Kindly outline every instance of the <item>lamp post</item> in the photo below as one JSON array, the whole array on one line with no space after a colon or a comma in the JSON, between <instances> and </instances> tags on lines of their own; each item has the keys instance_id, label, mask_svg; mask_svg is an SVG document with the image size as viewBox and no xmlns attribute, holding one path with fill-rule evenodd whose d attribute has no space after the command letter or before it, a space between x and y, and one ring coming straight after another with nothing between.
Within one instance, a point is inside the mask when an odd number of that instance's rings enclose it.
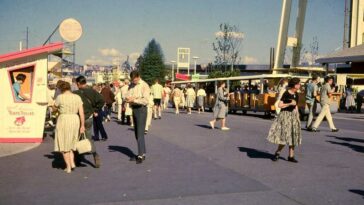
<instances>
[{"instance_id":1,"label":"lamp post","mask_svg":"<svg viewBox=\"0 0 364 205\"><path fill-rule=\"evenodd\" d=\"M196 64L197 60L198 59L201 57L193 56L194 62L194 75L196 75L196 74L197 62Z\"/></svg>"},{"instance_id":2,"label":"lamp post","mask_svg":"<svg viewBox=\"0 0 364 205\"><path fill-rule=\"evenodd\" d=\"M172 83L175 79L174 72L174 64L177 62L173 60L169 62L173 63L172 64Z\"/></svg>"}]
</instances>

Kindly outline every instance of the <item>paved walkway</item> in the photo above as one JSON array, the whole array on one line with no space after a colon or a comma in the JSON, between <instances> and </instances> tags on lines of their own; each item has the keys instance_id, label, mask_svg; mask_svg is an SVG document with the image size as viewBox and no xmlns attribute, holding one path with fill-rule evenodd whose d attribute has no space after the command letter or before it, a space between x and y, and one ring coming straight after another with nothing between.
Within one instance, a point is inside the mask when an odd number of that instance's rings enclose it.
<instances>
[{"instance_id":1,"label":"paved walkway","mask_svg":"<svg viewBox=\"0 0 364 205\"><path fill-rule=\"evenodd\" d=\"M63 166L61 158L57 153L53 153L53 139L48 137L39 147L24 153L0 158L0 204L97 204L148 205L181 204L196 205L207 204L211 205L234 204L364 204L364 170L364 129L363 122L343 119L335 119L336 126L341 129L339 133L330 133L324 121L320 133L303 132L303 145L297 149L298 164L289 163L285 159L275 163L270 160L275 146L266 142L265 138L272 121L254 116L229 115L228 123L232 130L227 132L209 129L207 123L212 117L211 113L187 115L183 114L177 116L167 111L161 120L154 120L152 128L147 137L147 160L141 166L129 161L129 156L137 151L132 129L112 122L105 125L111 139L105 142L97 142L97 148L102 158L102 167L98 169L93 168L91 155L86 158L91 161L85 167L77 168L73 173L67 174L60 168ZM286 158L287 150L281 156Z\"/></svg>"},{"instance_id":2,"label":"paved walkway","mask_svg":"<svg viewBox=\"0 0 364 205\"><path fill-rule=\"evenodd\" d=\"M0 143L0 157L2 157L16 154L28 151L34 148L35 148L41 144L39 143Z\"/></svg>"}]
</instances>

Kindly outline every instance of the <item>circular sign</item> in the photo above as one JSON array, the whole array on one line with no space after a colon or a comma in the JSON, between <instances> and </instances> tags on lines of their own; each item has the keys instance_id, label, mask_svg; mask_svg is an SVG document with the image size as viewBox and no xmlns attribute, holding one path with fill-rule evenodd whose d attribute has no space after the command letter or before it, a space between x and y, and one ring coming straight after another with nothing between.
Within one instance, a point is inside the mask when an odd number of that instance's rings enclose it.
<instances>
[{"instance_id":1,"label":"circular sign","mask_svg":"<svg viewBox=\"0 0 364 205\"><path fill-rule=\"evenodd\" d=\"M62 21L59 27L59 31L61 36L64 40L68 42L72 42L76 41L81 37L82 33L82 27L80 23L76 20L72 18L69 18Z\"/></svg>"}]
</instances>

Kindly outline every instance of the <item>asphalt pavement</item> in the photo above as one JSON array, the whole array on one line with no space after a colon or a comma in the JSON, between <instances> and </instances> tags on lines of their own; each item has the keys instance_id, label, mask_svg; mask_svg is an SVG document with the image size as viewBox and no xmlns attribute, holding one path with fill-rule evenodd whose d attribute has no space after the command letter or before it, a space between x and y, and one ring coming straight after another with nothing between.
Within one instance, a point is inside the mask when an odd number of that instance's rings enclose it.
<instances>
[{"instance_id":1,"label":"asphalt pavement","mask_svg":"<svg viewBox=\"0 0 364 205\"><path fill-rule=\"evenodd\" d=\"M364 204L364 182L363 178L364 156L364 116L353 114L334 114L334 122L341 132L331 133L325 121L320 125L321 132L317 133L302 131L303 144L295 150L298 164L291 163L285 160L288 154L286 148L282 154L283 159L272 163L271 158L276 146L267 142L266 137L272 121L256 115L229 115L228 120L229 131L213 130L207 125L213 114L209 113L187 115L183 114L177 115L170 109L164 112L161 120L153 120L151 129L146 137L147 149L147 160L139 166L128 158L137 152L133 129L114 121L104 124L109 135L109 140L105 142L96 142L97 149L101 157L101 168L97 169L93 167L92 156L86 156L85 167L80 167L70 174L66 174L62 169L64 165L61 156L53 151L53 139L49 136L45 138L43 143L29 151L0 158L0 204L64 204L92 204L153 205L185 204L189 205L278 204Z\"/></svg>"}]
</instances>

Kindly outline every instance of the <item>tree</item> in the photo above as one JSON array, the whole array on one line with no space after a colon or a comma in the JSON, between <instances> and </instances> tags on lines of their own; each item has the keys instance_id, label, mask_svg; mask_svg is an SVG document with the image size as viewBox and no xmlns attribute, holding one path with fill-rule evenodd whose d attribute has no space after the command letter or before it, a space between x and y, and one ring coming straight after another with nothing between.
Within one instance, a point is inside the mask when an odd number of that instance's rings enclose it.
<instances>
[{"instance_id":1,"label":"tree","mask_svg":"<svg viewBox=\"0 0 364 205\"><path fill-rule=\"evenodd\" d=\"M232 70L234 71L228 71L224 72L220 70L215 70L209 73L208 79L209 78L223 78L227 77L240 76L240 71L237 69ZM241 83L239 82L241 81L232 81L231 84L230 88L232 91L236 89L236 87L239 87ZM214 90L214 84L212 83L211 82L208 86L208 88L210 91L213 90ZM213 92L215 91L211 91Z\"/></svg>"},{"instance_id":2,"label":"tree","mask_svg":"<svg viewBox=\"0 0 364 205\"><path fill-rule=\"evenodd\" d=\"M312 42L310 44L310 64L313 65L315 64L316 60L318 57L319 43L317 37L318 36L314 36Z\"/></svg>"},{"instance_id":3,"label":"tree","mask_svg":"<svg viewBox=\"0 0 364 205\"><path fill-rule=\"evenodd\" d=\"M215 59L215 65L221 70L227 71L227 66L230 65L231 67L231 71L233 71L233 66L239 62L241 58L238 58L243 38L243 33L239 31L239 29L234 25L230 25L227 23L223 23L225 24L220 24L219 28L219 32L216 33L216 42L213 43L213 50L214 50L216 54Z\"/></svg>"},{"instance_id":4,"label":"tree","mask_svg":"<svg viewBox=\"0 0 364 205\"><path fill-rule=\"evenodd\" d=\"M138 70L140 70L141 64L143 60L143 56L141 55L140 55L137 60L135 64L135 68Z\"/></svg>"},{"instance_id":5,"label":"tree","mask_svg":"<svg viewBox=\"0 0 364 205\"><path fill-rule=\"evenodd\" d=\"M144 50L142 57L140 60L139 65L139 69L142 77L149 85L153 84L156 79L161 80L159 81L163 83L165 81L164 77L165 77L166 70L164 62L164 57L163 52L159 43L154 39L152 39Z\"/></svg>"}]
</instances>

